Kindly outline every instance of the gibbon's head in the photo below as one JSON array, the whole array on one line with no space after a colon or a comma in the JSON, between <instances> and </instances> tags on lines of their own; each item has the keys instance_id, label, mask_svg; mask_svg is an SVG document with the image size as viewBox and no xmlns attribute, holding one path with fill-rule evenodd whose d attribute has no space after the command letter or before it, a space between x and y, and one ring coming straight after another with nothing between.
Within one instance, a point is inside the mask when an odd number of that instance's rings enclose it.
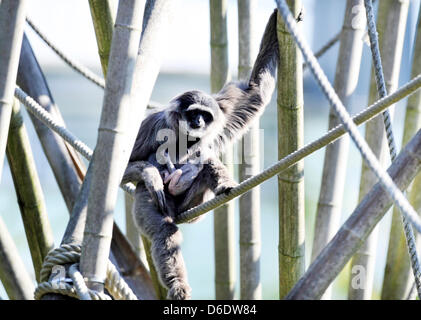
<instances>
[{"instance_id":1,"label":"gibbon's head","mask_svg":"<svg viewBox=\"0 0 421 320\"><path fill-rule=\"evenodd\" d=\"M215 99L211 96L203 92L196 90L188 91L172 99L170 103L169 114L167 114L167 119L170 118L171 122L178 121L177 127L186 135L197 138L201 138L216 135L222 128L225 123L225 119L224 115Z\"/></svg>"}]
</instances>

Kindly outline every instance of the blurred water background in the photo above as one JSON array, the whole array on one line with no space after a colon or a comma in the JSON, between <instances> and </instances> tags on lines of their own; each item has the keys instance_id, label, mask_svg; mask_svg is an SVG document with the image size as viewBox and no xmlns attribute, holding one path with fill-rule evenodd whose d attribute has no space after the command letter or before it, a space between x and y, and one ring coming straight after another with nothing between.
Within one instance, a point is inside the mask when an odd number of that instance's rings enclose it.
<instances>
[{"instance_id":1,"label":"blurred water background","mask_svg":"<svg viewBox=\"0 0 421 320\"><path fill-rule=\"evenodd\" d=\"M152 96L153 100L164 104L177 94L190 89L210 90L209 75L209 24L207 0L189 0L178 9L173 38ZM102 103L102 90L76 74L50 53L27 27L28 35L46 75L51 90L69 129L94 149ZM91 25L88 4L83 1L37 1L31 0L28 13L38 25L67 52L73 52L75 58L89 65L100 74L93 30ZM213 226L212 213L208 213L205 218L195 224L181 226L184 237L182 248L186 263L194 299L214 299ZM264 299L278 299L278 228L277 179L273 178L261 185L262 242L261 275ZM302 0L305 8L304 32L313 49L317 50L341 29L346 0ZM43 190L56 245L60 244L68 219L68 212L28 116L24 110L24 116ZM0 185L0 213L15 241L25 265L34 278L33 269L9 168L6 162ZM305 143L310 142L324 134L327 129L329 106L308 70L304 78ZM305 159L306 264L309 265L315 213L319 193L324 153L324 148ZM276 92L260 121L264 136L261 155L263 169L277 160ZM361 157L351 142L341 220L345 220L356 206L360 176ZM352 114L359 112L367 105L371 58L368 46L365 45L359 83L352 103L349 107ZM420 1L411 1L399 85L409 80L412 45ZM390 213L381 221L375 273L374 298L379 297L383 275L391 217ZM230 0L228 11L231 69L235 79L237 47L235 35L237 31L236 1ZM258 1L256 39L260 39L266 20L274 7L274 2L267 0ZM338 44L319 60L329 79L333 83L338 49ZM406 100L397 103L395 109L394 126L398 147L401 141ZM342 272L334 286L334 299L346 299L347 272ZM124 197L120 190L114 217L121 228L125 230ZM236 212L236 243L237 276L239 259L238 242L238 212ZM7 298L5 292L0 283L0 297ZM236 298L240 297L238 282L236 288ZM81 46L77 39L85 39ZM59 36L60 32L66 34L65 38Z\"/></svg>"}]
</instances>

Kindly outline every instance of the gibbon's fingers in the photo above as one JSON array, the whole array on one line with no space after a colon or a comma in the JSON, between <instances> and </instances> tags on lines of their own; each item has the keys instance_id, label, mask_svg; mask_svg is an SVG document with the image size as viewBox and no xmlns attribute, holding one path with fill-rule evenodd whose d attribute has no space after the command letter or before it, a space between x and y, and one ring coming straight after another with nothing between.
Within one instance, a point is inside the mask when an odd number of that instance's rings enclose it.
<instances>
[{"instance_id":1,"label":"gibbon's fingers","mask_svg":"<svg viewBox=\"0 0 421 320\"><path fill-rule=\"evenodd\" d=\"M164 184L167 184L168 182L172 182L173 179L177 179L176 180L173 184L177 183L179 179L182 174L182 170L180 169L178 169L174 171L170 174L168 175L164 178Z\"/></svg>"}]
</instances>

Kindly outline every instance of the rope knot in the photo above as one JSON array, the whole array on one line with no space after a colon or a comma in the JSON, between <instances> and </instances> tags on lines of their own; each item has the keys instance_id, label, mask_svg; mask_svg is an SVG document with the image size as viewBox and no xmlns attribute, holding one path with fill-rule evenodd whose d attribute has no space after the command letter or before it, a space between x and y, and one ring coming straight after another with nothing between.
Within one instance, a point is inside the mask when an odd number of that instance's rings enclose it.
<instances>
[{"instance_id":1,"label":"rope knot","mask_svg":"<svg viewBox=\"0 0 421 320\"><path fill-rule=\"evenodd\" d=\"M35 300L40 300L42 296L48 293L56 293L68 296L82 300L111 300L112 298L118 300L137 300L136 296L124 280L120 275L116 267L108 259L105 287L108 291L110 295L98 291L92 290L87 287L83 277L79 270L79 261L81 253L81 246L76 244L64 244L50 251L44 261L40 274L40 281L34 293ZM63 264L72 264L68 269L68 277L66 277L66 269Z\"/></svg>"}]
</instances>

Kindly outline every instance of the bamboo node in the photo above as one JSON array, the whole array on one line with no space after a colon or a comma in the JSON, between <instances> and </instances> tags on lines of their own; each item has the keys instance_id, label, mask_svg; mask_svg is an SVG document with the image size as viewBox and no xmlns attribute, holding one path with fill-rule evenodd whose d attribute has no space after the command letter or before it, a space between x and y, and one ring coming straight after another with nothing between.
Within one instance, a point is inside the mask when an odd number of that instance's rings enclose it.
<instances>
[{"instance_id":1,"label":"bamboo node","mask_svg":"<svg viewBox=\"0 0 421 320\"><path fill-rule=\"evenodd\" d=\"M130 30L135 31L141 32L143 30L140 28L138 28L134 26L126 24L120 23L115 23L115 27L119 27Z\"/></svg>"}]
</instances>

